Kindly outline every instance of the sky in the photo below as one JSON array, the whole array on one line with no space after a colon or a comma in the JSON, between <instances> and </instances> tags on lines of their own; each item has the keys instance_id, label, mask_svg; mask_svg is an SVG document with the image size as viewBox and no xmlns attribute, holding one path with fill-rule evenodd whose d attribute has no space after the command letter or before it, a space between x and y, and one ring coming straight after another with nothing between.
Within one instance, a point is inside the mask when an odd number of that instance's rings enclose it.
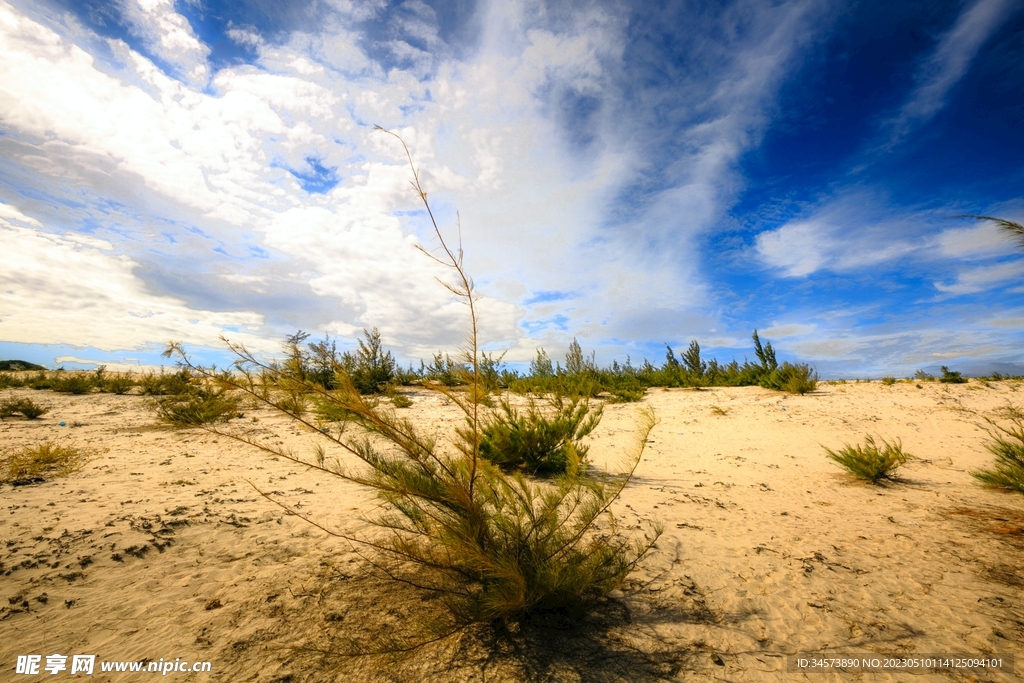
<instances>
[{"instance_id":1,"label":"sky","mask_svg":"<svg viewBox=\"0 0 1024 683\"><path fill-rule=\"evenodd\" d=\"M343 349L373 326L403 365L459 349L468 331L468 312L435 279L447 274L416 248L438 249L400 145L375 125L400 133L411 152L446 240L463 246L465 267L477 285L482 343L515 368L544 348L558 361L574 337L599 363L664 361L666 343L681 352L692 338L719 361L753 359L751 331L772 342L780 359L810 362L823 377L904 376L943 365L980 374L994 369L1024 374L1024 250L990 223L961 217L984 214L1024 223L1024 4L1011 0L852 2L821 0L706 2L387 0L0 0L0 355L56 367L159 365L168 340L181 341L199 362L228 363L222 337L269 356L296 330L336 338Z\"/></svg>"}]
</instances>

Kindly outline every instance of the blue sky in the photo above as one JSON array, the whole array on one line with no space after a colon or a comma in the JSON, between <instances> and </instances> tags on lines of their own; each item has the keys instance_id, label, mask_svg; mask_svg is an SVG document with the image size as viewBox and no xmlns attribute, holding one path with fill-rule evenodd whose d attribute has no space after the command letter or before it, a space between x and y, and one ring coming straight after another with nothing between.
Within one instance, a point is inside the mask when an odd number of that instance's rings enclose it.
<instances>
[{"instance_id":1,"label":"blue sky","mask_svg":"<svg viewBox=\"0 0 1024 683\"><path fill-rule=\"evenodd\" d=\"M0 356L53 364L153 365L167 339L180 340L201 359L224 361L220 335L270 354L295 329L337 336L345 347L365 328L379 327L386 345L406 362L457 349L466 331L466 311L435 282L436 267L414 247L436 248L396 141L373 130L375 124L400 132L409 144L443 228L455 240L457 211L469 270L477 283L486 349L507 350L506 362L525 363L542 347L558 360L574 336L604 364L623 359L663 361L665 342L680 350L693 338L721 361L751 357L750 330L772 341L781 358L808 360L825 376L904 375L943 364L974 371L995 368L1024 372L1024 252L990 225L956 217L984 213L1024 223L1024 7L1012 0L953 2L632 2L434 1L0 0Z\"/></svg>"}]
</instances>

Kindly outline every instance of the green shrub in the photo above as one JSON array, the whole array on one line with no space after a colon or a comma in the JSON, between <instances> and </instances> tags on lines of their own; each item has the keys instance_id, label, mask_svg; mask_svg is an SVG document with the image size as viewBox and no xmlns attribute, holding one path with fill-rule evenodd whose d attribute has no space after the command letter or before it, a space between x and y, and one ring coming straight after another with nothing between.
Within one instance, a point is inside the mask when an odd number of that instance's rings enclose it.
<instances>
[{"instance_id":1,"label":"green shrub","mask_svg":"<svg viewBox=\"0 0 1024 683\"><path fill-rule=\"evenodd\" d=\"M465 357L472 363L472 386L458 391L439 384L430 384L461 410L466 420L449 441L424 435L386 403L366 398L348 372L337 373L337 388L331 392L308 380L303 383L315 398L346 418L348 429L328 429L292 412L291 418L318 431L323 444L311 458L302 458L266 442L213 425L207 429L240 439L275 455L371 488L384 503L383 511L374 521L382 533L367 536L341 531L331 532L372 550L371 563L428 601L412 635L396 632L386 643L354 648L358 653L406 651L462 633L474 625L506 630L537 613L583 614L582 608L620 586L662 531L656 524L646 540L636 540L619 532L609 510L633 475L656 419L647 410L637 443L622 476L589 476L575 448L567 448L565 472L549 480L535 481L519 473L507 474L480 455L490 415L508 414L482 405L487 392L479 385L476 295L462 266L461 251L451 252L434 224L443 258L434 258L453 274L448 288L466 304L472 325ZM240 374L234 385L254 399L281 410L280 402L262 397L256 384L260 376L284 384L302 382L288 367L265 364L239 345L230 344ZM345 451L366 465L362 472L344 467L327 449ZM178 353L183 364L200 374L207 372L190 364L180 345L172 344L167 353ZM573 434L579 435L591 417L585 415ZM416 174L413 183L426 205Z\"/></svg>"},{"instance_id":2,"label":"green shrub","mask_svg":"<svg viewBox=\"0 0 1024 683\"><path fill-rule=\"evenodd\" d=\"M984 445L995 457L995 465L993 469L975 471L970 473L983 484L988 487L1009 489L1024 493L1024 420L1019 409L1009 406L1006 412L1011 416L1011 427L1004 427L987 418L991 427L988 431L993 440Z\"/></svg>"},{"instance_id":3,"label":"green shrub","mask_svg":"<svg viewBox=\"0 0 1024 683\"><path fill-rule=\"evenodd\" d=\"M882 379L881 382L884 386L891 386L895 384L897 380L894 377L888 376Z\"/></svg>"},{"instance_id":4,"label":"green shrub","mask_svg":"<svg viewBox=\"0 0 1024 683\"><path fill-rule=\"evenodd\" d=\"M892 444L881 438L882 447L878 446L871 435L865 437L865 444L852 446L847 444L837 452L825 447L828 456L856 477L877 483L882 479L894 479L896 470L908 461L909 455L903 452L901 442L897 438Z\"/></svg>"},{"instance_id":5,"label":"green shrub","mask_svg":"<svg viewBox=\"0 0 1024 683\"><path fill-rule=\"evenodd\" d=\"M102 391L119 395L123 395L130 391L137 384L130 374L124 373L118 373L103 378L100 387Z\"/></svg>"},{"instance_id":6,"label":"green shrub","mask_svg":"<svg viewBox=\"0 0 1024 683\"><path fill-rule=\"evenodd\" d=\"M35 419L48 412L49 408L38 404L27 398L11 399L0 402L0 419L11 416L15 414L19 414L28 419Z\"/></svg>"},{"instance_id":7,"label":"green shrub","mask_svg":"<svg viewBox=\"0 0 1024 683\"><path fill-rule=\"evenodd\" d=\"M12 387L21 387L25 385L25 381L21 376L8 372L0 372L0 390Z\"/></svg>"},{"instance_id":8,"label":"green shrub","mask_svg":"<svg viewBox=\"0 0 1024 683\"><path fill-rule=\"evenodd\" d=\"M449 355L438 352L434 356L430 365L421 365L421 376L430 382L436 383L446 387L453 387L463 385L471 381L470 372L464 364L454 361Z\"/></svg>"},{"instance_id":9,"label":"green shrub","mask_svg":"<svg viewBox=\"0 0 1024 683\"><path fill-rule=\"evenodd\" d=\"M88 374L77 372L63 372L56 375L51 384L51 389L57 392L78 395L89 393L94 387L93 379Z\"/></svg>"},{"instance_id":10,"label":"green shrub","mask_svg":"<svg viewBox=\"0 0 1024 683\"><path fill-rule=\"evenodd\" d=\"M379 331L376 327L370 331L364 330L365 340L358 340L358 347L355 353L346 352L342 357L340 365L348 377L348 381L362 394L381 394L395 378L396 363L390 351L384 351Z\"/></svg>"},{"instance_id":11,"label":"green shrub","mask_svg":"<svg viewBox=\"0 0 1024 683\"><path fill-rule=\"evenodd\" d=\"M516 470L529 474L551 475L564 473L570 461L575 458L578 463L584 463L588 449L580 440L590 434L600 422L602 408L592 411L587 400L577 397L570 400L558 394L551 396L548 412L543 411L532 399L526 412L513 407L508 398L502 399L498 409L485 420L480 447L480 456L507 471Z\"/></svg>"},{"instance_id":12,"label":"green shrub","mask_svg":"<svg viewBox=\"0 0 1024 683\"><path fill-rule=\"evenodd\" d=\"M966 378L962 377L961 373L957 371L951 371L947 366L941 366L942 377L938 379L942 383L951 383L956 384L965 383L969 382Z\"/></svg>"},{"instance_id":13,"label":"green shrub","mask_svg":"<svg viewBox=\"0 0 1024 683\"><path fill-rule=\"evenodd\" d=\"M25 384L36 390L47 390L52 389L57 372L52 376L44 371L38 371L35 375L27 379Z\"/></svg>"},{"instance_id":14,"label":"green shrub","mask_svg":"<svg viewBox=\"0 0 1024 683\"><path fill-rule=\"evenodd\" d=\"M201 426L242 416L240 410L241 396L230 391L222 383L223 379L212 374L210 378L191 378L188 388L170 396L157 400L156 407L159 417L169 423L181 426Z\"/></svg>"},{"instance_id":15,"label":"green shrub","mask_svg":"<svg viewBox=\"0 0 1024 683\"><path fill-rule=\"evenodd\" d=\"M55 441L47 440L34 446L0 454L0 483L10 483L17 485L40 482L46 478L65 476L81 469L88 460L87 452L73 445L62 445Z\"/></svg>"},{"instance_id":16,"label":"green shrub","mask_svg":"<svg viewBox=\"0 0 1024 683\"><path fill-rule=\"evenodd\" d=\"M142 395L155 396L173 396L189 392L194 380L188 371L182 370L172 373L166 373L162 367L159 374L148 372L141 376L138 383L142 390Z\"/></svg>"},{"instance_id":17,"label":"green shrub","mask_svg":"<svg viewBox=\"0 0 1024 683\"><path fill-rule=\"evenodd\" d=\"M787 361L780 366L777 366L761 379L761 386L779 391L783 391L794 394L804 394L815 390L817 386L818 376L816 371L807 364L793 364Z\"/></svg>"},{"instance_id":18,"label":"green shrub","mask_svg":"<svg viewBox=\"0 0 1024 683\"><path fill-rule=\"evenodd\" d=\"M915 372L914 379L920 381L934 381L935 377L921 369L919 369Z\"/></svg>"}]
</instances>

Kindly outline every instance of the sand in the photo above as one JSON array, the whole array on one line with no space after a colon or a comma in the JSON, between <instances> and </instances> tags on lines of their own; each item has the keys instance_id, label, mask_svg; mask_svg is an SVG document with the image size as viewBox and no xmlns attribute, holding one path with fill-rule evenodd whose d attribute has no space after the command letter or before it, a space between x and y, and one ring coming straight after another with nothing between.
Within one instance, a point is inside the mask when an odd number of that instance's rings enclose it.
<instances>
[{"instance_id":1,"label":"sand","mask_svg":"<svg viewBox=\"0 0 1024 683\"><path fill-rule=\"evenodd\" d=\"M790 396L754 387L648 391L644 401L660 418L634 479L614 509L622 530L640 530L648 519L661 519L666 532L625 586L596 615L597 630L551 623L520 641L546 651L543 657L481 642L463 647L456 661L428 653L402 661L324 661L301 651L322 646L340 628L383 634L416 607L371 574L349 545L300 520L257 493L253 485L330 527L359 530L377 503L366 491L199 429L169 429L159 424L145 397L98 394L71 396L21 389L5 389L0 397L26 396L52 407L39 421L10 418L0 423L0 444L6 449L57 437L90 448L94 456L80 473L30 486L0 486L0 663L3 680L35 680L13 674L18 654L96 654L99 660L209 661L210 673L168 673L170 679L190 681L427 680L872 680L1017 680L1024 670L1024 496L981 488L968 472L991 464L983 422L1009 403L1024 404L1020 382L963 385L854 383L822 385L812 395ZM1016 657L1016 672L804 673L790 670L787 655L806 652L843 656L1003 655ZM854 480L826 457L821 445L837 448L870 434L899 439L913 458L898 482L876 487ZM589 442L597 466L615 461L636 432L636 404L606 405L604 420ZM235 423L299 452L309 451L317 436L266 410L250 410ZM443 433L460 419L454 407L423 389L411 391L410 419ZM95 672L93 680L140 680L157 674Z\"/></svg>"}]
</instances>

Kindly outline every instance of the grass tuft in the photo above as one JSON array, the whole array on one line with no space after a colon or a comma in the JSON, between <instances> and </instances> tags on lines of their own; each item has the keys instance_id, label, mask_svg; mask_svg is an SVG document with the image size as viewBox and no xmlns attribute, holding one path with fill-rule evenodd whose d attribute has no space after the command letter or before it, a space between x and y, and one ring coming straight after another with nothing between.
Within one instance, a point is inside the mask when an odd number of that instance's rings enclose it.
<instances>
[{"instance_id":1,"label":"grass tuft","mask_svg":"<svg viewBox=\"0 0 1024 683\"><path fill-rule=\"evenodd\" d=\"M895 480L895 473L898 468L907 462L910 456L903 451L901 441L897 439L891 443L880 437L881 445L876 444L874 437L867 435L863 446L847 444L837 452L823 446L829 457L855 476L877 484L883 479Z\"/></svg>"},{"instance_id":2,"label":"grass tuft","mask_svg":"<svg viewBox=\"0 0 1024 683\"><path fill-rule=\"evenodd\" d=\"M46 440L34 446L0 454L0 483L11 483L15 486L42 482L44 479L69 475L81 469L88 460L88 453L74 445L63 445L55 441Z\"/></svg>"},{"instance_id":3,"label":"grass tuft","mask_svg":"<svg viewBox=\"0 0 1024 683\"><path fill-rule=\"evenodd\" d=\"M1024 493L1024 416L1019 408L1007 406L1003 413L1010 417L1011 426L1005 427L986 417L990 425L989 433L993 440L984 445L995 457L995 465L993 469L980 470L970 473L986 487L1009 489Z\"/></svg>"},{"instance_id":4,"label":"grass tuft","mask_svg":"<svg viewBox=\"0 0 1024 683\"><path fill-rule=\"evenodd\" d=\"M24 398L19 399L10 399L0 402L0 419L6 418L16 414L20 414L27 419L35 419L48 412L50 408L38 404L30 399Z\"/></svg>"}]
</instances>

